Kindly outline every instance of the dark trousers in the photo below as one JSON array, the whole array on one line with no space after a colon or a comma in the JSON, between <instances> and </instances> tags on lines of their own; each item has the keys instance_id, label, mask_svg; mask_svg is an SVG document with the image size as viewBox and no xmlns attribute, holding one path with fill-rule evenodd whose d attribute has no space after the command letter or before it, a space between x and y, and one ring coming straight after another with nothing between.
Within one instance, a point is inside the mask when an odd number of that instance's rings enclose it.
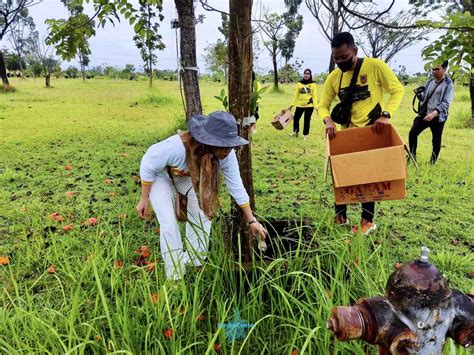
<instances>
[{"instance_id":1,"label":"dark trousers","mask_svg":"<svg viewBox=\"0 0 474 355\"><path fill-rule=\"evenodd\" d=\"M361 218L366 220L369 222L373 222L375 206L375 202L365 202L367 203L362 203L362 214ZM347 205L335 205L335 213L338 215L342 215L346 220L347 216Z\"/></svg>"},{"instance_id":2,"label":"dark trousers","mask_svg":"<svg viewBox=\"0 0 474 355\"><path fill-rule=\"evenodd\" d=\"M430 160L431 163L435 163L439 155L441 147L442 134L445 122L439 122L437 117L430 121L426 121L418 116L414 121L411 129L409 133L409 145L411 154L416 158L416 153L417 147L418 137L425 129L429 127L432 133L432 154Z\"/></svg>"},{"instance_id":3,"label":"dark trousers","mask_svg":"<svg viewBox=\"0 0 474 355\"><path fill-rule=\"evenodd\" d=\"M315 108L311 107L296 107L296 108L293 121L293 132L298 133L299 131L299 123L300 119L304 112L304 120L303 135L308 135L310 130L310 124L311 116Z\"/></svg>"}]
</instances>

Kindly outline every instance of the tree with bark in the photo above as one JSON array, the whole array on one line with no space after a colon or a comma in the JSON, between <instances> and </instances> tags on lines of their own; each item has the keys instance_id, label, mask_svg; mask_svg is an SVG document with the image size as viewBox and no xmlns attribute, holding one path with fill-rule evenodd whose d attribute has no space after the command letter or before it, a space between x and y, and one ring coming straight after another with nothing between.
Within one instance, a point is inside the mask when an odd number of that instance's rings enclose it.
<instances>
[{"instance_id":1,"label":"tree with bark","mask_svg":"<svg viewBox=\"0 0 474 355\"><path fill-rule=\"evenodd\" d=\"M16 20L12 25L8 35L9 41L12 47L15 52L18 59L19 65L19 69L22 73L25 69L24 65L24 56L26 55L27 45L27 40L31 34L35 29L35 25L32 16L19 16Z\"/></svg>"},{"instance_id":2,"label":"tree with bark","mask_svg":"<svg viewBox=\"0 0 474 355\"><path fill-rule=\"evenodd\" d=\"M379 58L388 63L392 58L402 50L414 45L423 40L427 40L426 35L432 31L432 29L426 28L415 28L402 31L380 25L374 24L370 26L363 27L360 33L355 32L357 37L359 46L367 56L374 58ZM409 11L401 11L392 17L388 13L379 18L381 22L388 23L395 25L405 25L415 22L419 16L419 12Z\"/></svg>"},{"instance_id":3,"label":"tree with bark","mask_svg":"<svg viewBox=\"0 0 474 355\"><path fill-rule=\"evenodd\" d=\"M163 21L164 16L162 14L163 9L162 2L155 4L150 4L145 0L140 0L139 19L135 26L136 30L133 39L137 48L139 49L144 65L144 69L149 77L149 87L153 87L153 67L157 62L156 50L162 50L166 47L159 32L159 22Z\"/></svg>"},{"instance_id":4,"label":"tree with bark","mask_svg":"<svg viewBox=\"0 0 474 355\"><path fill-rule=\"evenodd\" d=\"M229 111L236 119L239 124L241 131L240 133L243 138L250 139L250 126L243 125L243 119L251 115L252 81L252 76L253 62L252 64L253 30L251 24L251 20L252 0L229 0L230 27L228 52L229 58L229 78L228 82L229 104ZM251 145L246 145L236 151L239 162L241 176L245 187L250 197L250 207L255 211L255 203L252 174ZM235 237L239 235L241 237L245 261L249 261L251 256L250 247L250 239L247 233L248 228L244 219L240 208L233 202L232 209L232 230Z\"/></svg>"},{"instance_id":5,"label":"tree with bark","mask_svg":"<svg viewBox=\"0 0 474 355\"><path fill-rule=\"evenodd\" d=\"M175 4L177 9L179 22L180 34L180 58L181 68L180 73L184 89L186 118L187 120L194 115L202 113L202 109L199 84L198 79L198 72L196 54L196 38L195 27L196 21L194 4L194 0L175 0Z\"/></svg>"},{"instance_id":6,"label":"tree with bark","mask_svg":"<svg viewBox=\"0 0 474 355\"><path fill-rule=\"evenodd\" d=\"M35 0L10 0L6 1L0 1L0 42L4 39L9 32L13 25L17 22L19 18L27 18L29 15L28 8L40 2ZM6 71L4 55L1 46L0 48L0 77L2 78L2 82L5 87L9 87L9 83Z\"/></svg>"}]
</instances>

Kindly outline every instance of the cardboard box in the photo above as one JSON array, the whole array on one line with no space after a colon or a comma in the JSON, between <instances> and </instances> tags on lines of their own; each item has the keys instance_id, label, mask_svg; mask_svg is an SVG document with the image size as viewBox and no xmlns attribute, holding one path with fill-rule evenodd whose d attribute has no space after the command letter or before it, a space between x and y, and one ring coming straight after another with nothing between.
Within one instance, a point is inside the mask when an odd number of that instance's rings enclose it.
<instances>
[{"instance_id":1,"label":"cardboard box","mask_svg":"<svg viewBox=\"0 0 474 355\"><path fill-rule=\"evenodd\" d=\"M293 115L292 114L291 109L287 108L280 111L274 118L271 122L271 123L276 129L281 130L285 128L293 119Z\"/></svg>"},{"instance_id":2,"label":"cardboard box","mask_svg":"<svg viewBox=\"0 0 474 355\"><path fill-rule=\"evenodd\" d=\"M328 167L330 165L332 173L333 184L336 204L345 204L386 200L404 199L406 195L407 164L406 157L408 150L401 137L392 125L387 125L382 134L377 134L372 131L372 127L352 128L338 131L335 138L331 140L327 139L327 154L325 172L326 180Z\"/></svg>"}]
</instances>

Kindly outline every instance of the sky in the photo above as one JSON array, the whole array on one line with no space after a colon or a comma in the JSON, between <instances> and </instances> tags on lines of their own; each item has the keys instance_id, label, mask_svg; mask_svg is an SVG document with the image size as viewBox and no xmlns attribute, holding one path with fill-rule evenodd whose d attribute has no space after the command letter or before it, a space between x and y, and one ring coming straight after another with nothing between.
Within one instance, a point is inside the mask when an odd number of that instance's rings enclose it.
<instances>
[{"instance_id":1,"label":"sky","mask_svg":"<svg viewBox=\"0 0 474 355\"><path fill-rule=\"evenodd\" d=\"M133 28L124 20L114 26L108 23L105 28L98 28L96 36L90 39L90 46L92 53L90 57L90 67L105 64L122 68L127 64L133 64L137 69L142 70L142 62L139 52L132 39L133 35ZM304 18L303 28L296 42L294 56L299 62L303 61L303 68L310 68L316 74L327 70L330 52L330 46L319 30L318 22L311 14L303 1L300 7L300 13ZM177 69L175 29L171 29L170 20L178 17L172 0L163 0L163 11L164 19L161 25L160 33L166 46L165 50L158 52L157 69ZM197 0L196 3L196 15L205 14L205 19L203 23L196 26L197 47L197 59L200 72L206 72L204 60L205 48L222 36L217 28L221 22L220 13L205 11ZM43 0L40 3L30 8L30 12L42 37L46 36L48 30L44 22L47 18L67 18L67 11L59 0ZM423 63L420 52L427 43L421 42L400 52L389 64L394 70L399 70L401 66L405 66L408 73L424 72ZM253 15L258 17L262 8L267 8L272 12L281 13L285 11L284 0L254 0ZM257 61L254 65L258 73L266 73L272 68L271 59L269 54L261 44ZM228 0L208 0L208 3L219 10L228 11ZM397 0L393 9L394 14L408 7L408 0ZM65 68L71 65L78 66L76 60L69 62L63 62L61 67ZM377 4L381 7L389 4L390 0L378 0ZM4 39L0 46L10 48L10 43ZM93 14L92 8L86 6L86 13Z\"/></svg>"}]
</instances>

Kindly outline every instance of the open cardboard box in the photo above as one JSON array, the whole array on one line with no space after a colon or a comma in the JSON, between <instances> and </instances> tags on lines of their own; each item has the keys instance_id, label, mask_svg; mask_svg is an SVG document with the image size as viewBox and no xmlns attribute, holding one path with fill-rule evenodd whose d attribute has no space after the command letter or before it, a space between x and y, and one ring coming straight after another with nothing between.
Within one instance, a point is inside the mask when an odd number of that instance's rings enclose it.
<instances>
[{"instance_id":1,"label":"open cardboard box","mask_svg":"<svg viewBox=\"0 0 474 355\"><path fill-rule=\"evenodd\" d=\"M338 131L335 137L331 140L327 139L327 153L325 171L325 182L327 179L328 165L331 167L336 204L345 204L375 201L404 199L406 195L407 164L406 157L408 150L401 137L392 125L386 125L382 134L373 133L371 126L359 128L354 128Z\"/></svg>"}]
</instances>

